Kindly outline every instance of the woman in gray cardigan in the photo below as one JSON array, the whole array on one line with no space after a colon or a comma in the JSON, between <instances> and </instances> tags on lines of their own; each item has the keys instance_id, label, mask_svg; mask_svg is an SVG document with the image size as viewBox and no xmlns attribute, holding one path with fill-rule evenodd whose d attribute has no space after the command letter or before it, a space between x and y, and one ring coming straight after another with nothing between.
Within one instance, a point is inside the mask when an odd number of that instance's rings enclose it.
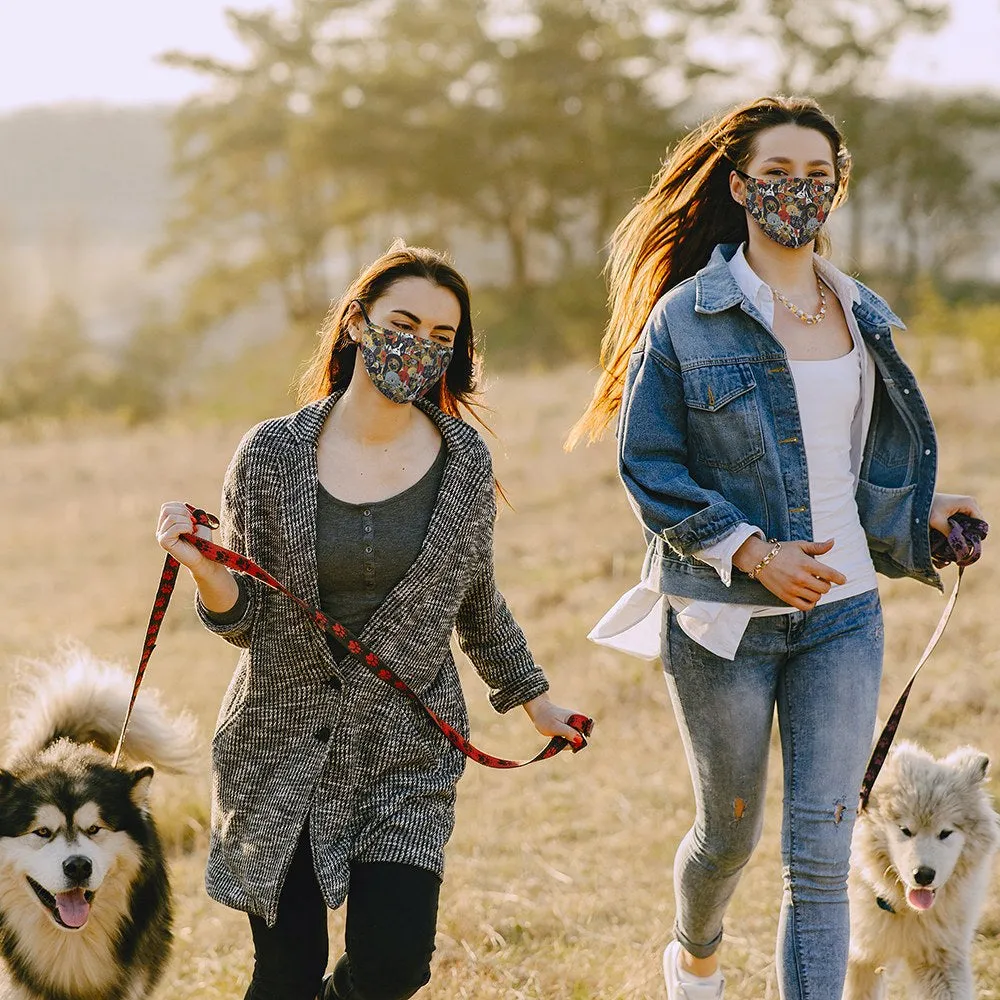
<instances>
[{"instance_id":1,"label":"woman in gray cardigan","mask_svg":"<svg viewBox=\"0 0 1000 1000\"><path fill-rule=\"evenodd\" d=\"M328 313L320 345L301 383L302 409L249 430L226 472L222 505L222 543L252 558L305 600L359 635L433 711L467 735L468 717L450 644L453 628L501 713L521 704L539 733L580 743L582 736L565 722L572 713L549 701L546 680L495 584L492 547L496 489L489 452L480 436L458 413L473 398L477 369L467 285L440 254L397 244L365 270ZM213 899L248 913L256 951L249 1000L404 1000L429 982L444 848L454 825L455 789L466 760L411 703L334 645L287 599L204 558L179 536L193 529L186 506L168 502L162 507L157 533L160 544L190 570L198 588L198 612L207 627L243 650L221 708L213 743L212 835L206 882ZM325 980L328 949L325 909L347 903L346 952Z\"/></svg>"}]
</instances>

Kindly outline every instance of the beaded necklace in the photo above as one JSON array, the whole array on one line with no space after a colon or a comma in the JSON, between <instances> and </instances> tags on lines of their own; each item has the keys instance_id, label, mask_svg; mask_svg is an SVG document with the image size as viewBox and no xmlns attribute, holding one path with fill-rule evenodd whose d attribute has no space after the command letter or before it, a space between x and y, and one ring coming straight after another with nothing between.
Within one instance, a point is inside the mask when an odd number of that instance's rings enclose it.
<instances>
[{"instance_id":1,"label":"beaded necklace","mask_svg":"<svg viewBox=\"0 0 1000 1000\"><path fill-rule=\"evenodd\" d=\"M817 273L816 276L817 287L820 299L820 310L815 313L809 313L797 306L776 289L771 288L779 301L801 321L808 325L815 325L821 322L825 317L827 310L826 298L822 283Z\"/></svg>"}]
</instances>

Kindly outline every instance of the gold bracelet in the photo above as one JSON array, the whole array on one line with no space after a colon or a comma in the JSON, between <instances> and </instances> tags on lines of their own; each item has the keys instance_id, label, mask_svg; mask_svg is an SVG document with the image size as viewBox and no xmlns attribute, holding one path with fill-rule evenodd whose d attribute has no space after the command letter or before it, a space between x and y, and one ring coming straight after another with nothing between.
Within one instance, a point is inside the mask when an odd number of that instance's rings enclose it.
<instances>
[{"instance_id":1,"label":"gold bracelet","mask_svg":"<svg viewBox=\"0 0 1000 1000\"><path fill-rule=\"evenodd\" d=\"M772 538L768 540L774 544L771 549L747 574L750 579L756 579L760 571L769 564L781 549L781 543Z\"/></svg>"}]
</instances>

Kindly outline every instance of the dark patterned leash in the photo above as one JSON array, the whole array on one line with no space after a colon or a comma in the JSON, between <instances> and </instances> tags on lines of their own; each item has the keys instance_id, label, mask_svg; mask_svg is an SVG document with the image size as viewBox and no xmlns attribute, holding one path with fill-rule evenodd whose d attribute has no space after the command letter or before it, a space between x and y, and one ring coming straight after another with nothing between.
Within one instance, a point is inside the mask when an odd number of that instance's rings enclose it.
<instances>
[{"instance_id":1,"label":"dark patterned leash","mask_svg":"<svg viewBox=\"0 0 1000 1000\"><path fill-rule=\"evenodd\" d=\"M958 573L954 587L937 625L916 666L892 710L884 726L868 763L860 791L859 812L865 811L875 781L884 763L892 743L915 678L933 651L944 632L956 604L965 567L977 561L981 553L981 544L988 532L988 524L983 520L958 513L949 518L950 531L947 536L936 531L932 545L932 558L938 568L953 562L957 563Z\"/></svg>"},{"instance_id":2,"label":"dark patterned leash","mask_svg":"<svg viewBox=\"0 0 1000 1000\"><path fill-rule=\"evenodd\" d=\"M520 767L553 757L568 746L575 753L584 748L593 726L593 720L580 714L571 715L565 722L580 733L579 742L575 744L563 737L555 736L535 757L525 761L515 761L494 756L478 749L456 729L430 709L409 686L382 661L380 657L343 625L314 608L287 589L274 577L247 557L193 534L182 534L181 538L193 545L206 557L225 566L230 570L250 576L290 599L304 611L317 627L333 636L341 646L366 666L373 674L405 696L427 715L448 741L473 761L490 768L507 769ZM166 558L153 606L128 710L114 758L116 765L121 751L127 726L148 661L156 644L156 638L176 582L179 565L169 553ZM195 524L215 529L219 526L218 517L187 504Z\"/></svg>"}]
</instances>

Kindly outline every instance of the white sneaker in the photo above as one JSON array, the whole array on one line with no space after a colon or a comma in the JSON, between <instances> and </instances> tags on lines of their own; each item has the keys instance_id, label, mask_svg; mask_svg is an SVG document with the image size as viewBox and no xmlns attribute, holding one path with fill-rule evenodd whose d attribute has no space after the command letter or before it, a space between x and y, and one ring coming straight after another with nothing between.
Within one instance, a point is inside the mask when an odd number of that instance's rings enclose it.
<instances>
[{"instance_id":1,"label":"white sneaker","mask_svg":"<svg viewBox=\"0 0 1000 1000\"><path fill-rule=\"evenodd\" d=\"M724 979L720 971L708 977L698 977L681 970L679 962L681 949L679 942L675 940L669 943L663 954L663 968L668 1000L722 1000L724 993Z\"/></svg>"}]
</instances>

